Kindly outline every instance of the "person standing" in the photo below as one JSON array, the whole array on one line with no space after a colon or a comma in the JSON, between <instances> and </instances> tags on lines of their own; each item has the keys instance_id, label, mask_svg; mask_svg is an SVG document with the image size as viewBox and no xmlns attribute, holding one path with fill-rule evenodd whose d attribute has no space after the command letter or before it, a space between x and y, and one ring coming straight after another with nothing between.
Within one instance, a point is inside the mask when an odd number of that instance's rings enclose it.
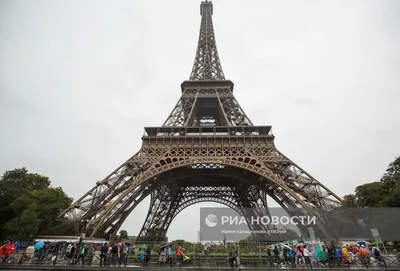
<instances>
[{"instance_id":1,"label":"person standing","mask_svg":"<svg viewBox=\"0 0 400 271\"><path fill-rule=\"evenodd\" d=\"M111 251L111 264L115 266L117 266L118 259L118 255L119 249L116 243L112 248Z\"/></svg>"},{"instance_id":2,"label":"person standing","mask_svg":"<svg viewBox=\"0 0 400 271\"><path fill-rule=\"evenodd\" d=\"M267 256L268 262L271 266L272 264L272 256L270 248L267 248Z\"/></svg>"},{"instance_id":3,"label":"person standing","mask_svg":"<svg viewBox=\"0 0 400 271\"><path fill-rule=\"evenodd\" d=\"M372 254L376 261L378 261L379 264L380 262L381 264L382 260L381 252L378 247L374 245L372 248Z\"/></svg>"},{"instance_id":4,"label":"person standing","mask_svg":"<svg viewBox=\"0 0 400 271\"><path fill-rule=\"evenodd\" d=\"M304 264L304 259L302 251L299 246L298 248L297 246L296 250L297 252L296 251L297 264L300 265Z\"/></svg>"},{"instance_id":5,"label":"person standing","mask_svg":"<svg viewBox=\"0 0 400 271\"><path fill-rule=\"evenodd\" d=\"M344 244L342 247L342 255L343 263L345 264L349 264L350 262L349 255L349 251L348 251L346 246Z\"/></svg>"},{"instance_id":6,"label":"person standing","mask_svg":"<svg viewBox=\"0 0 400 271\"><path fill-rule=\"evenodd\" d=\"M87 255L87 251L88 245L86 245L83 241L82 244L80 251L79 257L77 263L80 259L81 261L81 265L84 266Z\"/></svg>"},{"instance_id":7,"label":"person standing","mask_svg":"<svg viewBox=\"0 0 400 271\"><path fill-rule=\"evenodd\" d=\"M167 254L167 248L165 247L161 249L159 258L160 266L160 267L165 266Z\"/></svg>"},{"instance_id":8,"label":"person standing","mask_svg":"<svg viewBox=\"0 0 400 271\"><path fill-rule=\"evenodd\" d=\"M53 264L54 265L55 265L58 257L60 248L60 244L58 243L56 243L52 250L52 256L51 260Z\"/></svg>"},{"instance_id":9,"label":"person standing","mask_svg":"<svg viewBox=\"0 0 400 271\"><path fill-rule=\"evenodd\" d=\"M71 251L73 247L72 243L69 243L66 249L66 254L65 258L72 258Z\"/></svg>"},{"instance_id":10,"label":"person standing","mask_svg":"<svg viewBox=\"0 0 400 271\"><path fill-rule=\"evenodd\" d=\"M336 250L337 263L339 267L343 262L343 252L341 247L339 245Z\"/></svg>"},{"instance_id":11,"label":"person standing","mask_svg":"<svg viewBox=\"0 0 400 271\"><path fill-rule=\"evenodd\" d=\"M146 255L144 249L139 249L140 256L142 267L145 267L146 265Z\"/></svg>"},{"instance_id":12,"label":"person standing","mask_svg":"<svg viewBox=\"0 0 400 271\"><path fill-rule=\"evenodd\" d=\"M317 263L317 257L316 250L313 248L312 247L311 254L311 262L312 266L316 265Z\"/></svg>"},{"instance_id":13,"label":"person standing","mask_svg":"<svg viewBox=\"0 0 400 271\"><path fill-rule=\"evenodd\" d=\"M289 260L292 267L293 268L295 268L296 262L296 253L293 247L292 249L289 249L288 251L289 255L289 259L291 260Z\"/></svg>"},{"instance_id":14,"label":"person standing","mask_svg":"<svg viewBox=\"0 0 400 271\"><path fill-rule=\"evenodd\" d=\"M146 249L146 259L145 264L148 268L148 264L150 260L151 256L151 247L149 244L148 247Z\"/></svg>"},{"instance_id":15,"label":"person standing","mask_svg":"<svg viewBox=\"0 0 400 271\"><path fill-rule=\"evenodd\" d=\"M306 245L304 245L303 249L303 253L305 264L306 266L310 266L311 268L311 254Z\"/></svg>"},{"instance_id":16,"label":"person standing","mask_svg":"<svg viewBox=\"0 0 400 271\"><path fill-rule=\"evenodd\" d=\"M106 266L106 256L108 251L108 247L107 243L103 243L105 244L101 247L100 252L100 266Z\"/></svg>"},{"instance_id":17,"label":"person standing","mask_svg":"<svg viewBox=\"0 0 400 271\"><path fill-rule=\"evenodd\" d=\"M125 245L122 242L119 247L120 252L119 261L120 266L124 265L125 267L127 262L127 257Z\"/></svg>"},{"instance_id":18,"label":"person standing","mask_svg":"<svg viewBox=\"0 0 400 271\"><path fill-rule=\"evenodd\" d=\"M363 244L361 247L362 254L364 255L362 255L366 265L368 265L370 262L370 255L368 250Z\"/></svg>"},{"instance_id":19,"label":"person standing","mask_svg":"<svg viewBox=\"0 0 400 271\"><path fill-rule=\"evenodd\" d=\"M280 264L279 251L277 246L275 246L273 251L274 253L274 258L276 259L274 259L276 264Z\"/></svg>"},{"instance_id":20,"label":"person standing","mask_svg":"<svg viewBox=\"0 0 400 271\"><path fill-rule=\"evenodd\" d=\"M172 257L172 245L170 244L167 251L167 255L168 259L167 257L167 262L169 262L171 268L172 266L172 260L173 262Z\"/></svg>"},{"instance_id":21,"label":"person standing","mask_svg":"<svg viewBox=\"0 0 400 271\"><path fill-rule=\"evenodd\" d=\"M75 244L73 244L71 249L70 252L70 257L72 261L75 261L76 255L75 255L77 252L77 245Z\"/></svg>"},{"instance_id":22,"label":"person standing","mask_svg":"<svg viewBox=\"0 0 400 271\"><path fill-rule=\"evenodd\" d=\"M233 247L232 247L230 255L230 260L229 258L230 266L231 268L236 267L237 269L238 265L237 261L238 253ZM235 266L234 264L235 262Z\"/></svg>"},{"instance_id":23,"label":"person standing","mask_svg":"<svg viewBox=\"0 0 400 271\"><path fill-rule=\"evenodd\" d=\"M183 247L179 246L177 252L176 251L177 258L177 262L180 266L182 265L183 257L183 253L182 248Z\"/></svg>"}]
</instances>

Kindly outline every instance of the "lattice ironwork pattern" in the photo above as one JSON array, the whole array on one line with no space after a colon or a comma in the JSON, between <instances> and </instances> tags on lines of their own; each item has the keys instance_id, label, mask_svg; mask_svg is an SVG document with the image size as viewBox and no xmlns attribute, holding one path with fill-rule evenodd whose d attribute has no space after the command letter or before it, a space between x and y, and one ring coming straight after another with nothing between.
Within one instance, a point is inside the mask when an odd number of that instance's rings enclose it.
<instances>
[{"instance_id":1,"label":"lattice ironwork pattern","mask_svg":"<svg viewBox=\"0 0 400 271\"><path fill-rule=\"evenodd\" d=\"M196 88L185 89L178 102L162 126L182 127L187 126L244 126L253 125L253 124L235 98L232 91L232 86L224 88L218 88L211 83L209 83L207 90L200 86ZM202 107L206 107L210 115L198 114Z\"/></svg>"},{"instance_id":2,"label":"lattice ironwork pattern","mask_svg":"<svg viewBox=\"0 0 400 271\"><path fill-rule=\"evenodd\" d=\"M198 45L196 55L192 71L190 76L190 80L225 80L225 79L220 62L217 50L212 19L213 11L213 7L212 3L206 1L201 4L201 15L202 17Z\"/></svg>"},{"instance_id":3,"label":"lattice ironwork pattern","mask_svg":"<svg viewBox=\"0 0 400 271\"><path fill-rule=\"evenodd\" d=\"M341 199L282 154L275 147L223 148L158 148L144 147L141 152L134 156L107 178L101 182L73 205L65 213L88 231L97 236L103 236L116 233L123 222L136 205L148 195L152 195L151 210L160 210L149 213L146 223L141 232L145 239L163 238L172 220L182 209L199 202L210 201L222 203L232 208L260 207L253 197L245 196L241 198L233 192L251 183L258 191L253 188L252 193L262 193L271 197L288 210L304 209L308 213L314 206L328 210L341 205ZM226 182L225 186L221 186L221 181L210 182L209 186L202 178L196 182L196 178L207 173L220 179L224 176L230 176L231 180ZM161 223L155 218L159 216L169 218ZM184 186L178 180L183 178L187 179ZM214 187L213 193L205 192L208 188ZM151 235L149 231L152 227L157 234ZM253 177L245 176L245 172L251 172ZM253 204L243 204L247 201ZM197 190L197 196L193 197ZM151 226L157 225L157 229Z\"/></svg>"},{"instance_id":4,"label":"lattice ironwork pattern","mask_svg":"<svg viewBox=\"0 0 400 271\"><path fill-rule=\"evenodd\" d=\"M167 119L161 127L146 127L141 149L103 180L99 182L60 215L60 219L74 222L71 227L65 227L65 234L74 234L85 233L91 237L100 237L109 238L115 235L133 209L147 196L151 197L150 208L138 240L159 241L165 238L169 226L175 217L184 209L194 204L209 201L223 204L242 214L244 209L252 207L256 214L268 215L267 196L271 197L288 212L300 211L306 214L318 215L317 209L328 211L342 205L342 199L327 188L283 154L276 149L270 126L254 126L233 95L233 82L224 79L217 52L211 17L213 10L211 2L206 1L201 4L202 21L196 57L190 81L185 81L181 86L183 94Z\"/></svg>"}]
</instances>

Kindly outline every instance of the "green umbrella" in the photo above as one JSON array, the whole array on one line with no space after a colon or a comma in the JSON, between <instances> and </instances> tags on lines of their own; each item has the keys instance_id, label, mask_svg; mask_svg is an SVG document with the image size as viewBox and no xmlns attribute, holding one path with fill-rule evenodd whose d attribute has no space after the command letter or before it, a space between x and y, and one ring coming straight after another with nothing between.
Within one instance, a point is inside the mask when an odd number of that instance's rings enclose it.
<instances>
[{"instance_id":1,"label":"green umbrella","mask_svg":"<svg viewBox=\"0 0 400 271\"><path fill-rule=\"evenodd\" d=\"M321 247L319 246L316 250L316 256L318 260L318 261L325 260L326 258L326 256Z\"/></svg>"}]
</instances>

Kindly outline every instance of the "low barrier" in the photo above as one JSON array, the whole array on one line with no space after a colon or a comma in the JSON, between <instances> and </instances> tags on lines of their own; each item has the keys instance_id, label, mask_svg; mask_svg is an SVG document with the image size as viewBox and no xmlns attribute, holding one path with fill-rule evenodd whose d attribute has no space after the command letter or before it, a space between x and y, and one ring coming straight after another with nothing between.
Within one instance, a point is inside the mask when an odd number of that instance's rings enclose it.
<instances>
[{"instance_id":1,"label":"low barrier","mask_svg":"<svg viewBox=\"0 0 400 271\"><path fill-rule=\"evenodd\" d=\"M176 257L165 263L160 264L158 255L155 252L145 266L148 267L187 267L209 269L221 269L239 266L242 268L258 268L262 269L277 268L283 268L299 269L309 268L318 269L322 268L327 269L368 269L372 268L393 269L400 269L400 257L396 255L382 256L378 258L360 256L355 258L353 261L345 263L339 258L335 257L329 258L323 261L316 261L310 258L305 259L283 259L279 257L255 255L252 256L248 255L238 257L236 262L229 260L228 255L224 256L204 255L203 254L191 255L189 259L185 261L178 262ZM27 255L25 251L17 252L6 258L1 259L0 267L10 266L18 266L22 267L29 266L82 267L95 267L99 266L118 267L143 266L139 255L128 255L124 253L120 255L112 255L109 253L102 258L99 252L89 253L84 255L63 253L54 253L50 250L36 251L33 255Z\"/></svg>"}]
</instances>

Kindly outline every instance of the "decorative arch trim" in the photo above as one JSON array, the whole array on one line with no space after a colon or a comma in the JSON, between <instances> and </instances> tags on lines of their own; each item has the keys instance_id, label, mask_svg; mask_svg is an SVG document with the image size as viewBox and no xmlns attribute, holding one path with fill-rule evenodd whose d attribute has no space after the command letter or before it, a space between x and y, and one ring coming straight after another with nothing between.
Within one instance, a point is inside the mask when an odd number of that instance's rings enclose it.
<instances>
[{"instance_id":1,"label":"decorative arch trim","mask_svg":"<svg viewBox=\"0 0 400 271\"><path fill-rule=\"evenodd\" d=\"M90 236L92 239L107 216L123 199L139 185L143 184L159 174L166 172L170 170L190 165L203 164L221 164L241 168L252 172L273 182L279 186L292 196L303 208L312 214L313 212L308 204L307 204L293 191L289 188L283 180L278 178L272 171L254 158L250 157L231 158L225 157L218 158L202 157L178 158L168 157L157 162L150 167L123 192L121 193L120 197L111 204L108 207L103 215L98 217L94 223L96 226Z\"/></svg>"}]
</instances>

